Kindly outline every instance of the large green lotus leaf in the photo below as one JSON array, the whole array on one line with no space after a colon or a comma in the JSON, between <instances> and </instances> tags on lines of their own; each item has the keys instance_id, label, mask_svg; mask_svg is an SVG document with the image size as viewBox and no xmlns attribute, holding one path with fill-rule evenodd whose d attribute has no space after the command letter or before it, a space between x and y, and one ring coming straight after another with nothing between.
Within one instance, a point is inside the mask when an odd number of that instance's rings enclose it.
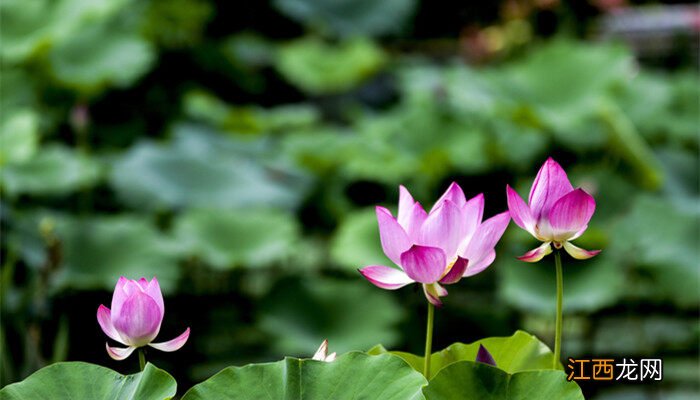
<instances>
[{"instance_id":1,"label":"large green lotus leaf","mask_svg":"<svg viewBox=\"0 0 700 400\"><path fill-rule=\"evenodd\" d=\"M523 331L517 331L510 337L495 337L485 338L468 344L460 343L455 343L440 351L431 354L431 379L441 370L449 365L459 361L475 361L479 346L483 345L493 357L498 368L509 373L513 373L530 370L552 369L553 352L535 336ZM424 358L410 353L393 351L389 352L401 357L418 371L422 371L424 367ZM388 352L383 346L379 345L369 350L368 354L380 354Z\"/></svg>"},{"instance_id":2,"label":"large green lotus leaf","mask_svg":"<svg viewBox=\"0 0 700 400\"><path fill-rule=\"evenodd\" d=\"M592 259L584 261L572 259L566 253L562 253L564 286L564 312L593 311L615 303L625 292L625 270L608 253L612 250L604 249L602 254ZM502 257L495 268L500 274L499 294L512 306L525 311L543 313L551 313L555 310L556 284L553 256L549 256L540 262L533 264L520 261L514 258ZM576 244L588 249L598 248L593 244L585 242L583 236ZM514 245L511 249L511 254L524 253L527 249L523 247L516 250ZM592 237L596 235L592 228L584 234ZM530 242L532 248L538 244Z\"/></svg>"},{"instance_id":3,"label":"large green lotus leaf","mask_svg":"<svg viewBox=\"0 0 700 400\"><path fill-rule=\"evenodd\" d=\"M440 371L423 390L426 400L531 400L584 400L580 387L574 382L567 382L565 373L561 371L549 370L526 371L510 374L486 364L467 361L459 361L448 366Z\"/></svg>"},{"instance_id":4,"label":"large green lotus leaf","mask_svg":"<svg viewBox=\"0 0 700 400\"><path fill-rule=\"evenodd\" d=\"M283 13L295 20L328 34L334 34L338 36L378 35L398 33L404 28L412 14L416 4L416 0L387 0L383 1L363 0L275 0L273 4Z\"/></svg>"},{"instance_id":5,"label":"large green lotus leaf","mask_svg":"<svg viewBox=\"0 0 700 400\"><path fill-rule=\"evenodd\" d=\"M36 152L34 156L20 163L4 166L2 176L2 185L10 195L28 194L35 195L63 195L90 186L99 180L102 175L100 165L93 158L61 145L49 145Z\"/></svg>"},{"instance_id":6,"label":"large green lotus leaf","mask_svg":"<svg viewBox=\"0 0 700 400\"><path fill-rule=\"evenodd\" d=\"M289 358L273 363L253 364L242 367L228 367L208 380L193 387L184 395L183 400L216 399L256 400L263 399L332 399L336 400L363 399L401 400L422 399L421 389L426 383L425 378L399 358L388 354L373 356L358 352L352 352L339 356L333 363L306 359Z\"/></svg>"},{"instance_id":7,"label":"large green lotus leaf","mask_svg":"<svg viewBox=\"0 0 700 400\"><path fill-rule=\"evenodd\" d=\"M166 372L156 367L152 363L147 363L145 369L141 372L125 376L107 368L83 362L60 362L41 369L22 381L7 386L0 390L0 400L9 400L42 399L63 400L84 399L101 400L99 399L122 400L165 400L173 398L176 393L177 384L174 378Z\"/></svg>"},{"instance_id":8,"label":"large green lotus leaf","mask_svg":"<svg viewBox=\"0 0 700 400\"><path fill-rule=\"evenodd\" d=\"M38 140L38 127L39 119L37 114L31 111L25 109L11 114L0 124L0 141L2 145L0 148L0 166L13 163L21 163L31 159L37 150Z\"/></svg>"},{"instance_id":9,"label":"large green lotus leaf","mask_svg":"<svg viewBox=\"0 0 700 400\"><path fill-rule=\"evenodd\" d=\"M169 292L174 289L180 274L177 260L180 254L178 245L158 232L152 224L142 217L126 216L95 217L84 219L59 215L37 213L18 222L17 227L23 255L32 265L41 265L46 262L44 252L37 252L36 244L41 242L41 231L54 237L60 241L62 248L62 263L51 283L58 289L70 288L77 289L97 289L112 290L119 277L124 276L132 279L157 277L164 292Z\"/></svg>"},{"instance_id":10,"label":"large green lotus leaf","mask_svg":"<svg viewBox=\"0 0 700 400\"><path fill-rule=\"evenodd\" d=\"M340 266L356 274L358 268L368 265L382 265L389 266L394 265L386 256L382 250L375 210L373 208L354 212L346 217L339 226L331 241L330 248L331 259Z\"/></svg>"},{"instance_id":11,"label":"large green lotus leaf","mask_svg":"<svg viewBox=\"0 0 700 400\"><path fill-rule=\"evenodd\" d=\"M53 47L49 55L49 62L53 76L61 83L87 93L98 91L109 86L125 87L130 85L147 72L154 63L156 54L151 44L134 33L128 32L115 32L109 25L93 25L81 30L79 35L74 35Z\"/></svg>"},{"instance_id":12,"label":"large green lotus leaf","mask_svg":"<svg viewBox=\"0 0 700 400\"><path fill-rule=\"evenodd\" d=\"M183 251L203 259L209 265L218 269L226 269L238 266L255 267L266 266L287 259L292 253L299 239L299 228L295 220L290 214L277 210L200 210L188 210L177 218L174 230L176 238Z\"/></svg>"},{"instance_id":13,"label":"large green lotus leaf","mask_svg":"<svg viewBox=\"0 0 700 400\"><path fill-rule=\"evenodd\" d=\"M696 306L700 298L700 278L697 273L698 261L697 245L699 221L700 217L696 209L686 210L667 200L658 197L640 196L633 205L630 211L615 228L611 236L613 240L611 249L620 264L635 266L651 275L654 297L658 299L670 299L682 306Z\"/></svg>"},{"instance_id":14,"label":"large green lotus leaf","mask_svg":"<svg viewBox=\"0 0 700 400\"><path fill-rule=\"evenodd\" d=\"M396 325L403 317L404 313L392 294L378 289L364 280L358 272L357 279L351 282L308 276L299 281L282 281L273 289L261 305L259 317L259 326L269 335L274 338L271 342L272 349L282 354L312 354L324 339L328 339L332 351L343 352L351 350L368 348L379 341L388 345L394 345L401 336Z\"/></svg>"},{"instance_id":15,"label":"large green lotus leaf","mask_svg":"<svg viewBox=\"0 0 700 400\"><path fill-rule=\"evenodd\" d=\"M275 152L264 139L249 141L232 139L198 125L182 124L176 127L171 142L159 144L145 140L133 146L116 161L110 177L111 183L122 200L133 207L148 209L195 207L229 209L267 206L294 209L301 201L308 186L308 180L287 163L280 160L280 155Z\"/></svg>"},{"instance_id":16,"label":"large green lotus leaf","mask_svg":"<svg viewBox=\"0 0 700 400\"><path fill-rule=\"evenodd\" d=\"M283 45L279 48L275 63L277 69L288 81L305 91L312 94L321 94L339 92L351 89L376 73L384 65L386 58L383 52L372 41L357 38L334 45L328 44L318 39L309 37L297 40Z\"/></svg>"}]
</instances>

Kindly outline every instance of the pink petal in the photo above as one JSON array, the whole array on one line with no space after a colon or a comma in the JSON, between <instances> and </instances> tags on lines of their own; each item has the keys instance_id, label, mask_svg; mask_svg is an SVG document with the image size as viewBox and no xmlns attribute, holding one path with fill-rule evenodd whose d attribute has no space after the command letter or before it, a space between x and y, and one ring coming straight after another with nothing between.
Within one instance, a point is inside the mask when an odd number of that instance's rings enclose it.
<instances>
[{"instance_id":1,"label":"pink petal","mask_svg":"<svg viewBox=\"0 0 700 400\"><path fill-rule=\"evenodd\" d=\"M567 194L558 200L552 207L549 214L549 223L552 229L553 236L555 240L560 241L568 240L588 224L595 210L595 199L580 188Z\"/></svg>"},{"instance_id":2,"label":"pink petal","mask_svg":"<svg viewBox=\"0 0 700 400\"><path fill-rule=\"evenodd\" d=\"M393 290L397 289L414 282L412 279L407 276L404 272L397 269L384 266L368 266L358 270L362 275L374 285L384 289Z\"/></svg>"},{"instance_id":3,"label":"pink petal","mask_svg":"<svg viewBox=\"0 0 700 400\"><path fill-rule=\"evenodd\" d=\"M440 279L446 266L445 254L442 249L427 246L415 245L401 255L401 265L408 276L416 282L425 283L435 283Z\"/></svg>"},{"instance_id":4,"label":"pink petal","mask_svg":"<svg viewBox=\"0 0 700 400\"><path fill-rule=\"evenodd\" d=\"M481 259L476 261L475 263L471 263L465 271L462 277L467 277L475 275L481 272L485 269L492 264L496 257L496 253L495 250L490 250L492 251L486 253Z\"/></svg>"},{"instance_id":5,"label":"pink petal","mask_svg":"<svg viewBox=\"0 0 700 400\"><path fill-rule=\"evenodd\" d=\"M137 281L129 279L127 279L127 280L123 287L122 286L122 291L125 293L127 298L131 296L133 293L138 292L144 292L144 291L141 287L141 286Z\"/></svg>"},{"instance_id":6,"label":"pink petal","mask_svg":"<svg viewBox=\"0 0 700 400\"><path fill-rule=\"evenodd\" d=\"M462 256L467 259L476 261L481 260L493 249L502 236L510 221L510 214L506 211L490 218L479 226ZM470 272L476 273L474 268Z\"/></svg>"},{"instance_id":7,"label":"pink petal","mask_svg":"<svg viewBox=\"0 0 700 400\"><path fill-rule=\"evenodd\" d=\"M429 215L425 212L420 203L416 202L409 213L404 222L399 221L400 225L403 227L409 238L409 241L413 242L417 241L421 227Z\"/></svg>"},{"instance_id":8,"label":"pink petal","mask_svg":"<svg viewBox=\"0 0 700 400\"><path fill-rule=\"evenodd\" d=\"M550 157L544 164L539 171L531 189L529 197L529 205L535 220L539 221L540 219L549 215L549 211L557 200L573 190L573 188L567 177L566 173L559 164Z\"/></svg>"},{"instance_id":9,"label":"pink petal","mask_svg":"<svg viewBox=\"0 0 700 400\"><path fill-rule=\"evenodd\" d=\"M405 224L416 202L415 201L408 190L401 184L399 187L399 201L397 217L397 221L405 228L406 226Z\"/></svg>"},{"instance_id":10,"label":"pink petal","mask_svg":"<svg viewBox=\"0 0 700 400\"><path fill-rule=\"evenodd\" d=\"M129 281L126 277L121 276L118 281L115 287L113 294L111 305L111 314L114 316L119 315L122 305L128 296L124 290L124 288Z\"/></svg>"},{"instance_id":11,"label":"pink petal","mask_svg":"<svg viewBox=\"0 0 700 400\"><path fill-rule=\"evenodd\" d=\"M103 305L99 305L97 313L97 319L100 326L104 333L109 337L114 340L123 344L125 344L114 326L111 317L111 313L109 309Z\"/></svg>"},{"instance_id":12,"label":"pink petal","mask_svg":"<svg viewBox=\"0 0 700 400\"><path fill-rule=\"evenodd\" d=\"M117 360L123 360L129 356L137 347L118 348L120 347L110 347L108 343L106 343L106 349L108 354L112 359Z\"/></svg>"},{"instance_id":13,"label":"pink petal","mask_svg":"<svg viewBox=\"0 0 700 400\"><path fill-rule=\"evenodd\" d=\"M441 302L440 297L443 297L447 295L447 290L445 289L437 283L432 284L426 284L422 285L426 299L432 304L437 307L441 307L443 303Z\"/></svg>"},{"instance_id":14,"label":"pink petal","mask_svg":"<svg viewBox=\"0 0 700 400\"><path fill-rule=\"evenodd\" d=\"M591 251L580 248L574 245L567 241L568 242L564 242L563 246L566 251L570 255L574 258L579 260L583 260L591 258L595 256L601 252L601 250L593 250Z\"/></svg>"},{"instance_id":15,"label":"pink petal","mask_svg":"<svg viewBox=\"0 0 700 400\"><path fill-rule=\"evenodd\" d=\"M462 207L462 215L464 219L464 236L457 251L457 254L462 254L480 223L482 222L484 206L484 198L483 194L479 194L468 201Z\"/></svg>"},{"instance_id":16,"label":"pink petal","mask_svg":"<svg viewBox=\"0 0 700 400\"><path fill-rule=\"evenodd\" d=\"M457 255L457 251L466 234L466 227L464 224L464 217L460 208L448 199L443 201L439 207L430 213L421 227L418 237L418 243L428 246L440 248L444 250L445 256L449 259L454 259Z\"/></svg>"},{"instance_id":17,"label":"pink petal","mask_svg":"<svg viewBox=\"0 0 700 400\"><path fill-rule=\"evenodd\" d=\"M124 302L120 314L113 317L113 322L116 329L127 344L139 347L147 344L155 338L159 331L163 316L158 305L150 296L145 293L140 291L136 291Z\"/></svg>"},{"instance_id":18,"label":"pink petal","mask_svg":"<svg viewBox=\"0 0 700 400\"><path fill-rule=\"evenodd\" d=\"M400 255L410 247L411 243L405 231L386 208L377 206L376 209L376 213L378 221L381 242L384 252L392 261L398 265L400 265Z\"/></svg>"},{"instance_id":19,"label":"pink petal","mask_svg":"<svg viewBox=\"0 0 700 400\"><path fill-rule=\"evenodd\" d=\"M567 240L572 241L578 238L587 230L588 226L587 224L584 226L577 232L571 237Z\"/></svg>"},{"instance_id":20,"label":"pink petal","mask_svg":"<svg viewBox=\"0 0 700 400\"><path fill-rule=\"evenodd\" d=\"M137 283L141 290L145 292L149 284L148 280L146 278L142 277L137 281Z\"/></svg>"},{"instance_id":21,"label":"pink petal","mask_svg":"<svg viewBox=\"0 0 700 400\"><path fill-rule=\"evenodd\" d=\"M534 249L529 251L522 256L518 257L519 260L527 262L536 262L541 260L545 256L551 253L552 251L551 247L550 242L545 242L540 246Z\"/></svg>"},{"instance_id":22,"label":"pink petal","mask_svg":"<svg viewBox=\"0 0 700 400\"><path fill-rule=\"evenodd\" d=\"M534 228L537 222L533 216L529 206L523 200L514 189L507 185L507 202L509 211L514 222L521 228L535 235Z\"/></svg>"},{"instance_id":23,"label":"pink petal","mask_svg":"<svg viewBox=\"0 0 700 400\"><path fill-rule=\"evenodd\" d=\"M190 334L190 328L188 327L182 334L175 338L169 341L157 343L149 343L148 345L159 350L167 352L172 352L177 350L184 346L188 339Z\"/></svg>"},{"instance_id":24,"label":"pink petal","mask_svg":"<svg viewBox=\"0 0 700 400\"><path fill-rule=\"evenodd\" d=\"M158 281L155 276L148 284L145 289L146 294L148 294L156 303L159 307L162 315L164 315L164 303L162 293Z\"/></svg>"},{"instance_id":25,"label":"pink petal","mask_svg":"<svg viewBox=\"0 0 700 400\"><path fill-rule=\"evenodd\" d=\"M456 182L452 182L451 184L445 192L435 203L433 207L430 212L431 213L437 209L445 200L449 200L459 207L461 208L466 202L465 196L460 186Z\"/></svg>"},{"instance_id":26,"label":"pink petal","mask_svg":"<svg viewBox=\"0 0 700 400\"><path fill-rule=\"evenodd\" d=\"M466 269L469 261L459 256L445 276L442 277L439 282L443 284L453 284L459 281L462 277Z\"/></svg>"}]
</instances>

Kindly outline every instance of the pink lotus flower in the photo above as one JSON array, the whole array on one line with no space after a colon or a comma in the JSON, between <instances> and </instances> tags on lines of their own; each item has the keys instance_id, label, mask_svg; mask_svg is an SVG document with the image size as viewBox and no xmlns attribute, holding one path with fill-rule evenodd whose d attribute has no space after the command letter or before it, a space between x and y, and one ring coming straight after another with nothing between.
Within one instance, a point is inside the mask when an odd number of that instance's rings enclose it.
<instances>
[{"instance_id":1,"label":"pink lotus flower","mask_svg":"<svg viewBox=\"0 0 700 400\"><path fill-rule=\"evenodd\" d=\"M461 188L456 183L452 183L445 193L435 204L430 213L426 213L420 204L414 200L406 188L401 185L397 219L393 217L390 211L383 207L376 207L381 242L384 252L400 269L379 265L367 266L359 270L371 283L383 289L394 290L414 282L422 283L426 298L437 307L441 305L440 297L447 296L447 291L440 284L454 284L464 277L475 275L487 268L495 259L495 246L505 230L510 220L509 213L504 212L482 222L484 203L483 193L467 201Z\"/></svg>"},{"instance_id":2,"label":"pink lotus flower","mask_svg":"<svg viewBox=\"0 0 700 400\"><path fill-rule=\"evenodd\" d=\"M166 342L152 343L159 332L164 313L164 303L158 281L155 277L149 282L144 277L136 281L120 277L114 291L111 306L111 310L103 305L99 306L97 313L97 320L104 333L114 340L127 346L127 348L111 347L106 342L106 348L110 357L116 360L122 360L126 358L136 349L147 345L162 351L171 352L179 349L187 342L190 332L189 326L180 336Z\"/></svg>"},{"instance_id":3,"label":"pink lotus flower","mask_svg":"<svg viewBox=\"0 0 700 400\"><path fill-rule=\"evenodd\" d=\"M529 205L525 203L515 190L507 185L507 198L509 210L515 223L522 228L544 243L540 246L523 255L518 259L529 262L536 262L552 252L551 244L558 249L563 247L571 256L577 259L588 259L598 254L600 250L587 251L572 244L569 242L579 237L586 231L589 222L595 210L595 199L580 188L574 189L568 179L566 173L559 164L550 157L540 169L530 191L529 198Z\"/></svg>"}]
</instances>

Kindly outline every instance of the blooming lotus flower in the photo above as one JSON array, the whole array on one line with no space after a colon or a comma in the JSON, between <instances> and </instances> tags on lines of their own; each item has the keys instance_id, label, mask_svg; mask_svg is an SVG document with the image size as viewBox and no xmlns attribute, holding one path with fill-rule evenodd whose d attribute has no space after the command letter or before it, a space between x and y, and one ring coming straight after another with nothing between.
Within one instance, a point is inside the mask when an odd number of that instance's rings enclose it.
<instances>
[{"instance_id":1,"label":"blooming lotus flower","mask_svg":"<svg viewBox=\"0 0 700 400\"><path fill-rule=\"evenodd\" d=\"M484 203L483 193L467 201L461 188L453 182L447 190L428 213L412 197L406 188L401 185L397 218L394 218L389 210L383 207L376 207L381 242L384 252L400 269L379 265L367 266L359 270L372 284L384 289L393 290L415 282L422 284L426 298L437 307L441 305L440 297L447 296L447 290L441 285L454 284L464 277L475 275L487 268L495 259L495 246L505 230L510 220L509 213L504 212L482 222Z\"/></svg>"},{"instance_id":2,"label":"blooming lotus flower","mask_svg":"<svg viewBox=\"0 0 700 400\"><path fill-rule=\"evenodd\" d=\"M511 187L507 185L507 199L510 212L513 219L516 224L544 243L540 246L523 255L518 259L529 262L536 262L552 252L551 244L558 249L563 247L571 256L577 259L588 259L598 254L600 250L587 251L572 244L569 242L579 237L586 231L589 222L595 210L595 199L581 188L574 189L568 179L566 173L559 164L550 157L540 169L530 191L528 205Z\"/></svg>"},{"instance_id":3,"label":"blooming lotus flower","mask_svg":"<svg viewBox=\"0 0 700 400\"><path fill-rule=\"evenodd\" d=\"M320 361L331 362L336 359L336 351L328 355L328 341L324 340L312 358L314 360Z\"/></svg>"},{"instance_id":4,"label":"blooming lotus flower","mask_svg":"<svg viewBox=\"0 0 700 400\"><path fill-rule=\"evenodd\" d=\"M179 336L169 341L157 343L152 343L159 332L164 313L164 303L158 281L155 277L149 282L144 277L137 281L120 277L114 291L111 306L111 310L103 305L99 306L97 313L97 320L104 333L114 340L127 346L126 348L111 347L106 342L106 348L110 357L116 360L122 360L126 358L137 348L147 345L162 351L171 352L179 349L187 342L190 332L189 327Z\"/></svg>"}]
</instances>

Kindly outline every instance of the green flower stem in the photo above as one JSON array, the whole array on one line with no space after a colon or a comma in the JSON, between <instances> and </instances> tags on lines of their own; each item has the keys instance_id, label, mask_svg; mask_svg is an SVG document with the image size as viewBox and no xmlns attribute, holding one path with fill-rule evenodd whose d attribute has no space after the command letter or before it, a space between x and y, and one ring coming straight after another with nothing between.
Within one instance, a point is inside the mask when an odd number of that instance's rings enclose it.
<instances>
[{"instance_id":1,"label":"green flower stem","mask_svg":"<svg viewBox=\"0 0 700 400\"><path fill-rule=\"evenodd\" d=\"M146 361L145 356L145 352L143 348L139 348L138 350L139 362L140 366L140 370L143 371L145 369Z\"/></svg>"},{"instance_id":2,"label":"green flower stem","mask_svg":"<svg viewBox=\"0 0 700 400\"><path fill-rule=\"evenodd\" d=\"M562 327L563 311L562 313L563 297L563 276L560 251L557 248L554 252L556 271L557 292L556 296L556 311L557 313L556 318L555 341L553 364L553 369L558 369L558 364L560 361L561 349Z\"/></svg>"},{"instance_id":3,"label":"green flower stem","mask_svg":"<svg viewBox=\"0 0 700 400\"><path fill-rule=\"evenodd\" d=\"M426 338L425 348L424 367L424 374L426 379L430 379L431 356L432 352L432 338L433 334L434 312L435 307L432 303L428 302L428 313L427 317Z\"/></svg>"}]
</instances>

